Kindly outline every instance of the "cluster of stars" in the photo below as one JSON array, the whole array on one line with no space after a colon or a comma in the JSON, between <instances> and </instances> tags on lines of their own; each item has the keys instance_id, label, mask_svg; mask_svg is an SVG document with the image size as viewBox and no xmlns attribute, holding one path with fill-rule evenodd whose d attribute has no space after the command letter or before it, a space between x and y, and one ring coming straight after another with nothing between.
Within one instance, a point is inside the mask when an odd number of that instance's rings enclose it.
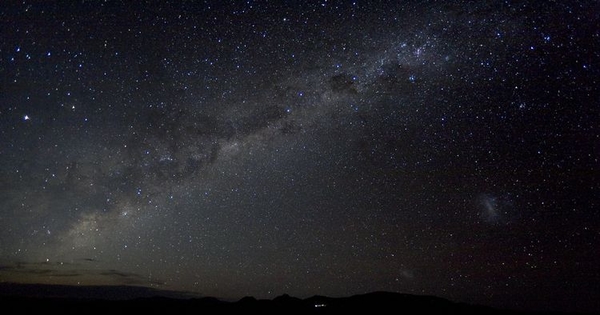
<instances>
[{"instance_id":1,"label":"cluster of stars","mask_svg":"<svg viewBox=\"0 0 600 315\"><path fill-rule=\"evenodd\" d=\"M0 39L0 61L3 66L0 118L0 218L0 278L28 282L78 266L78 277L54 277L58 282L91 284L105 273L108 282L130 281L136 284L234 298L249 295L264 297L286 293L301 296L320 294L337 296L384 290L433 295L482 304L506 305L533 296L522 287L544 287L539 296L577 298L588 308L591 302L544 284L591 289L599 274L587 278L578 270L598 262L593 250L599 242L595 195L599 188L592 175L597 171L597 90L598 30L593 27L592 4L577 1L536 6L530 3L439 4L433 1L411 1L387 5L322 1L283 5L247 1L243 3L190 3L153 5L112 2L10 4L0 11L6 35ZM12 273L23 261L30 273Z\"/></svg>"}]
</instances>

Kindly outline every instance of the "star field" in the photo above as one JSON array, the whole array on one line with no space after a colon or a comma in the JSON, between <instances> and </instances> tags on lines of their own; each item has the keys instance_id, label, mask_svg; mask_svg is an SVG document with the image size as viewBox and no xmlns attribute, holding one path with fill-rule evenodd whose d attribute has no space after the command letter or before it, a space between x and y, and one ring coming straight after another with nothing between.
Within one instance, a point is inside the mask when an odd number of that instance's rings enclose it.
<instances>
[{"instance_id":1,"label":"star field","mask_svg":"<svg viewBox=\"0 0 600 315\"><path fill-rule=\"evenodd\" d=\"M130 284L232 299L249 295L267 299L285 293L303 298L314 295L342 296L377 291L435 295L457 301L520 309L598 311L600 225L599 198L600 115L599 96L600 7L594 1L488 1L472 2L402 1L398 2L336 1L277 2L153 1L14 1L0 6L0 281L81 285Z\"/></svg>"}]
</instances>

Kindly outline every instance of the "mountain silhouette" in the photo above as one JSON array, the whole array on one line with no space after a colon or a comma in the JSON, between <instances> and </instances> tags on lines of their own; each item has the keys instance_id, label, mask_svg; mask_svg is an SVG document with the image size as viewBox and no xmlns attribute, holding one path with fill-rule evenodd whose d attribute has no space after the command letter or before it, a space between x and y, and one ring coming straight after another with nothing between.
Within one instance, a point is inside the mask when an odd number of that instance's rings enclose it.
<instances>
[{"instance_id":1,"label":"mountain silhouette","mask_svg":"<svg viewBox=\"0 0 600 315\"><path fill-rule=\"evenodd\" d=\"M253 297L245 297L236 302L229 302L210 297L193 297L189 294L142 287L116 286L74 286L0 283L0 303L8 313L38 314L57 311L61 314L127 314L143 312L178 314L339 314L490 314L494 315L513 314L543 314L538 312L533 313L496 309L491 307L463 304L432 296L423 296L386 292L376 292L348 297L336 298L317 296L301 299L284 294L271 300L257 299ZM566 313L551 313L556 315Z\"/></svg>"}]
</instances>

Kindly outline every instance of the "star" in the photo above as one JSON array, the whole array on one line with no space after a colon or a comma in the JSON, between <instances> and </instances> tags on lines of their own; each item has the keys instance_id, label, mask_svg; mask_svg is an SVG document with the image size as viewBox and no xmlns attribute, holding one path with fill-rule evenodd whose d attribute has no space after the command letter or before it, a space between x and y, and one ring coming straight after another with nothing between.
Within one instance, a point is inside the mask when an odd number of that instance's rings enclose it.
<instances>
[{"instance_id":1,"label":"star","mask_svg":"<svg viewBox=\"0 0 600 315\"><path fill-rule=\"evenodd\" d=\"M598 98L597 39L597 6L593 1L529 2L525 6L508 1L445 2L425 0L378 3L262 2L207 4L203 2L161 2L150 10L125 3L75 2L68 5L8 1L0 10L0 29L10 30L10 36L0 36L0 60L4 60L1 87L0 130L0 279L7 282L76 285L135 285L236 299L249 295L264 299L285 293L300 297L319 295L346 296L378 290L439 296L450 300L515 309L580 312L597 311L597 274L600 221L595 198L600 187L597 181ZM67 266L75 271L64 277Z\"/></svg>"}]
</instances>

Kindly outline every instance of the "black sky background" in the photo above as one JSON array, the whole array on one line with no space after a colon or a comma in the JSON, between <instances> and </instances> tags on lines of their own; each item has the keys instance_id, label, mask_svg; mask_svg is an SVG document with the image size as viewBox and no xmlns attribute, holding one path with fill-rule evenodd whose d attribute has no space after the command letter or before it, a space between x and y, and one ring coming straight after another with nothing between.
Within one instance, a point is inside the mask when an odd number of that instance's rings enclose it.
<instances>
[{"instance_id":1,"label":"black sky background","mask_svg":"<svg viewBox=\"0 0 600 315\"><path fill-rule=\"evenodd\" d=\"M249 295L267 299L284 293L301 297L316 295L341 296L377 291L435 295L458 301L514 308L586 311L599 310L600 246L598 159L600 152L598 73L600 29L597 1L390 1L223 2L219 1L6 1L0 8L0 282L94 285L139 285L233 299Z\"/></svg>"}]
</instances>

